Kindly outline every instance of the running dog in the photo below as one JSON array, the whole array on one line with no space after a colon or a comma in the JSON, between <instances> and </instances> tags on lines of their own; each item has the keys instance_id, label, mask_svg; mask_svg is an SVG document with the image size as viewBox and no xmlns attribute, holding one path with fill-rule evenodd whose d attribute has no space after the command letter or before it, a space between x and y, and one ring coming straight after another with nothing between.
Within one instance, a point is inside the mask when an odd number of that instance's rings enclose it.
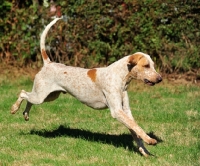
<instances>
[{"instance_id":1,"label":"running dog","mask_svg":"<svg viewBox=\"0 0 200 166\"><path fill-rule=\"evenodd\" d=\"M77 67L67 66L63 64L51 62L45 50L45 39L49 29L61 18L56 18L47 25L41 36L40 43L41 54L43 59L44 65L39 73L37 73L35 77L33 87L31 92L27 92L22 90L17 100L13 105L10 113L15 114L20 107L23 100L27 100L27 104L24 112L23 112L25 120L29 120L29 112L33 104L40 104L48 101L52 101L59 97L61 92L70 94L88 106L94 109L100 109L109 108L112 117L115 118L129 129L133 137L136 142L140 152L146 157L150 154L144 146L142 140L149 144L155 145L157 141L146 134L143 130L135 121L132 115L129 104L129 100L127 92L127 87L133 78L141 80L146 84L152 86L162 81L162 77L155 71L153 62L149 55L139 52L126 56L110 65L108 67L87 69Z\"/></svg>"}]
</instances>

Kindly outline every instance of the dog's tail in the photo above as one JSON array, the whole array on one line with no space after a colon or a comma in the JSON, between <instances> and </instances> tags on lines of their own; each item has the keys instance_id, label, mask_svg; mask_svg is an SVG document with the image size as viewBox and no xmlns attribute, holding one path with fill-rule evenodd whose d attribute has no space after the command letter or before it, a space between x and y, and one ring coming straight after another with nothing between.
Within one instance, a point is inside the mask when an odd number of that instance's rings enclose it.
<instances>
[{"instance_id":1,"label":"dog's tail","mask_svg":"<svg viewBox=\"0 0 200 166\"><path fill-rule=\"evenodd\" d=\"M63 19L61 18L56 18L48 24L44 30L40 38L40 47L41 53L43 60L44 64L51 62L50 61L50 60L46 52L45 45L45 39L47 34L49 30L58 20Z\"/></svg>"}]
</instances>

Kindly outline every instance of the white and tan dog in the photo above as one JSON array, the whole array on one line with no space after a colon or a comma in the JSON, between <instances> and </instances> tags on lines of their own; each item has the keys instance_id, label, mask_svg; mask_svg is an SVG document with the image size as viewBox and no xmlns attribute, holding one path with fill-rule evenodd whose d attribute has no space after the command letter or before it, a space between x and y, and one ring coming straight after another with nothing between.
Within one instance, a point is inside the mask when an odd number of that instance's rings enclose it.
<instances>
[{"instance_id":1,"label":"white and tan dog","mask_svg":"<svg viewBox=\"0 0 200 166\"><path fill-rule=\"evenodd\" d=\"M154 64L149 55L139 52L125 57L115 62L107 67L101 68L87 69L75 67L67 66L63 64L51 62L45 50L45 40L47 33L53 24L61 18L57 18L48 24L41 36L40 44L42 57L44 62L44 65L39 73L35 77L32 92L21 91L19 97L11 109L12 114L16 113L20 106L23 100L27 100L27 104L24 113L25 120L29 120L29 112L33 104L40 104L47 101L56 100L61 92L70 94L88 106L97 109L103 109L108 107L110 109L112 117L115 118L123 124L129 129L139 148L139 150L144 156L148 156L149 152L145 148L141 139L142 139L148 144L157 144L156 140L151 138L138 126L133 117L130 109L127 91L127 87L132 79L139 79L150 85L153 85L162 81L161 75L157 73L154 68Z\"/></svg>"}]
</instances>

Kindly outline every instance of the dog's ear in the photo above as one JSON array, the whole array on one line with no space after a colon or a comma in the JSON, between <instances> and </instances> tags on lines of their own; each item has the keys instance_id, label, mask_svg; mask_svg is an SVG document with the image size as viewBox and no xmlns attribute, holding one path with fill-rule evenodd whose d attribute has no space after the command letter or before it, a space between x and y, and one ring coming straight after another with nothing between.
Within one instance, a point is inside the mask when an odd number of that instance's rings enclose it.
<instances>
[{"instance_id":1,"label":"dog's ear","mask_svg":"<svg viewBox=\"0 0 200 166\"><path fill-rule=\"evenodd\" d=\"M136 53L132 55L131 54L128 60L127 66L129 71L131 71L132 68L136 65L137 65L138 61L144 56L140 53Z\"/></svg>"}]
</instances>

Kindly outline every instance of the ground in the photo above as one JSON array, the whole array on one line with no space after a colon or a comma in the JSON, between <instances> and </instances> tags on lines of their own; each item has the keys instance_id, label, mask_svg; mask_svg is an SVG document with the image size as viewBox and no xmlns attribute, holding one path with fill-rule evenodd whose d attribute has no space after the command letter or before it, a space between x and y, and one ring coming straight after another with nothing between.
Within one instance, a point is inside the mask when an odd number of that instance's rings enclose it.
<instances>
[{"instance_id":1,"label":"ground","mask_svg":"<svg viewBox=\"0 0 200 166\"><path fill-rule=\"evenodd\" d=\"M32 86L31 80L33 80L36 73L40 70L38 67L30 66L24 67L4 65L0 65L0 92L1 96L0 101L0 129L1 133L0 140L0 145L1 149L0 156L0 165L49 165L47 166L56 165L139 165L158 166L162 165L189 166L196 166L200 164L199 137L200 116L199 111L200 85L198 77L191 73L181 74L173 74L169 75L163 74L164 81L151 89L147 84L145 87L141 81L129 87L129 94L130 104L134 117L138 123L148 134L155 136L161 141L155 146L146 146L149 151L154 155L147 159L141 156L137 151L136 145L131 136L127 128L111 117L109 110L101 111L96 111L84 105L69 95L61 95L56 101L43 104L39 106L33 106L31 113L31 118L28 122L23 119L22 112L25 107L26 102L23 102L20 111L14 115L10 114L10 107L16 100L21 89L29 90Z\"/></svg>"}]
</instances>

